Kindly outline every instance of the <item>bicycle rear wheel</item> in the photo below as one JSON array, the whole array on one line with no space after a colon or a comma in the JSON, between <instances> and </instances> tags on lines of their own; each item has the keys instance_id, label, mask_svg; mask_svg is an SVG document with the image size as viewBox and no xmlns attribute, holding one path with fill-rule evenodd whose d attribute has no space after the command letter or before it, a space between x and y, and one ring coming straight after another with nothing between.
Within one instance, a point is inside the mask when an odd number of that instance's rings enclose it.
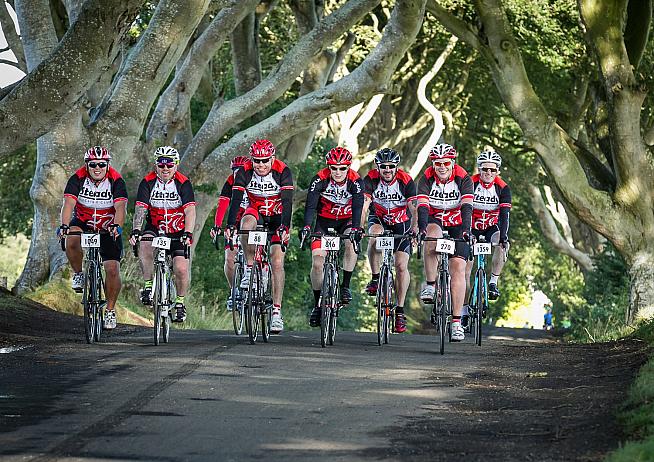
<instances>
[{"instance_id":1,"label":"bicycle rear wheel","mask_svg":"<svg viewBox=\"0 0 654 462\"><path fill-rule=\"evenodd\" d=\"M240 262L235 262L234 275L232 282L232 287L230 297L232 304L232 314L234 331L236 335L241 335L244 327L244 318L245 318L243 310L244 305L243 300L243 292L240 288L240 283L243 273L243 268Z\"/></svg>"},{"instance_id":2,"label":"bicycle rear wheel","mask_svg":"<svg viewBox=\"0 0 654 462\"><path fill-rule=\"evenodd\" d=\"M321 345L324 349L328 343L329 327L331 312L331 308L336 295L332 293L334 289L332 280L333 270L330 264L324 264L323 281L321 293L321 302L320 306L321 312Z\"/></svg>"},{"instance_id":3,"label":"bicycle rear wheel","mask_svg":"<svg viewBox=\"0 0 654 462\"><path fill-rule=\"evenodd\" d=\"M481 268L477 272L477 279L476 283L478 287L476 304L477 308L475 315L475 341L478 346L481 346L482 338L482 319L484 310L486 306L485 276L485 273Z\"/></svg>"},{"instance_id":4,"label":"bicycle rear wheel","mask_svg":"<svg viewBox=\"0 0 654 462\"><path fill-rule=\"evenodd\" d=\"M89 344L93 343L95 339L95 327L97 306L94 302L95 290L95 282L94 272L95 262L91 261L87 261L85 265L86 267L84 271L84 280L82 302L84 314L85 330L86 339Z\"/></svg>"},{"instance_id":5,"label":"bicycle rear wheel","mask_svg":"<svg viewBox=\"0 0 654 462\"><path fill-rule=\"evenodd\" d=\"M258 304L260 299L259 294L260 279L259 278L258 267L254 264L251 271L249 287L247 295L246 318L246 329L248 333L249 340L251 344L255 344L258 336L259 308Z\"/></svg>"}]
</instances>

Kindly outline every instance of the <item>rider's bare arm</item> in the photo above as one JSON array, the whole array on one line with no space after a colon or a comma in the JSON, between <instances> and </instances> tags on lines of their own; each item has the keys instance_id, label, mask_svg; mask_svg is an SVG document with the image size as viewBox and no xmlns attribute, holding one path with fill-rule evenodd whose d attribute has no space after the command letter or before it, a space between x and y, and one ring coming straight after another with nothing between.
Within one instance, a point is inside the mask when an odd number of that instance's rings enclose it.
<instances>
[{"instance_id":1,"label":"rider's bare arm","mask_svg":"<svg viewBox=\"0 0 654 462\"><path fill-rule=\"evenodd\" d=\"M193 232L195 226L196 216L196 205L190 205L184 208L185 220L185 231L189 232Z\"/></svg>"},{"instance_id":2,"label":"rider's bare arm","mask_svg":"<svg viewBox=\"0 0 654 462\"><path fill-rule=\"evenodd\" d=\"M135 212L133 220L133 230L142 230L147 212L146 207L137 204L135 208Z\"/></svg>"},{"instance_id":3,"label":"rider's bare arm","mask_svg":"<svg viewBox=\"0 0 654 462\"><path fill-rule=\"evenodd\" d=\"M62 208L61 213L61 224L69 225L72 219L73 211L75 207L76 201L73 197L66 196L64 199Z\"/></svg>"},{"instance_id":4,"label":"rider's bare arm","mask_svg":"<svg viewBox=\"0 0 654 462\"><path fill-rule=\"evenodd\" d=\"M121 200L114 203L115 210L114 223L120 226L124 226L126 215L126 209L127 201Z\"/></svg>"}]
</instances>

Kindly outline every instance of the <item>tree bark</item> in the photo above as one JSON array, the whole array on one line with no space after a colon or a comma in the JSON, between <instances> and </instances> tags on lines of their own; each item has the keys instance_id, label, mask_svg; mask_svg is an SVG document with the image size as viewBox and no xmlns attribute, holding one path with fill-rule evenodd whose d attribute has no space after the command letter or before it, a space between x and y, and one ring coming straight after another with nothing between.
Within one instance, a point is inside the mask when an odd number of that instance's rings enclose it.
<instances>
[{"instance_id":1,"label":"tree bark","mask_svg":"<svg viewBox=\"0 0 654 462\"><path fill-rule=\"evenodd\" d=\"M17 60L16 67L26 73L28 72L22 42L16 31L14 23L8 11L8 5L5 3L0 6L0 25L9 49L13 52Z\"/></svg>"},{"instance_id":2,"label":"tree bark","mask_svg":"<svg viewBox=\"0 0 654 462\"><path fill-rule=\"evenodd\" d=\"M240 96L246 93L258 85L261 80L261 66L259 53L258 26L258 22L255 13L250 13L235 27L231 34L232 61L234 72L234 81L236 94Z\"/></svg>"}]
</instances>

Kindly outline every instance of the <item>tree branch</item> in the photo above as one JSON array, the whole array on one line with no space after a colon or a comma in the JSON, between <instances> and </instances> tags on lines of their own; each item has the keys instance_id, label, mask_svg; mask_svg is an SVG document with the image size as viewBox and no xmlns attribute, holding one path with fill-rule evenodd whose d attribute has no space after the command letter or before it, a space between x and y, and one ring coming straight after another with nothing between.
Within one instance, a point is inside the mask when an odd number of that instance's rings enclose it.
<instances>
[{"instance_id":1,"label":"tree branch","mask_svg":"<svg viewBox=\"0 0 654 462\"><path fill-rule=\"evenodd\" d=\"M11 50L14 54L18 62L11 64L25 73L27 73L27 65L22 42L16 31L16 28L7 8L10 7L5 3L0 4L0 27L5 37L8 47L1 51L6 51Z\"/></svg>"},{"instance_id":2,"label":"tree branch","mask_svg":"<svg viewBox=\"0 0 654 462\"><path fill-rule=\"evenodd\" d=\"M461 40L478 50L484 46L483 41L479 35L477 29L466 22L458 18L443 7L438 4L437 0L427 0L427 11L431 14L447 29Z\"/></svg>"}]
</instances>

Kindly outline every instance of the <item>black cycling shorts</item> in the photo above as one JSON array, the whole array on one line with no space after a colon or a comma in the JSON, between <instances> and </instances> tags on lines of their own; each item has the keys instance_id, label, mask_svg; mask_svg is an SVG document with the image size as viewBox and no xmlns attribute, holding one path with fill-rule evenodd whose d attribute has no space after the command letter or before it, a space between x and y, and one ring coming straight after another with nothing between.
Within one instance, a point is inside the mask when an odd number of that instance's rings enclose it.
<instances>
[{"instance_id":1,"label":"black cycling shorts","mask_svg":"<svg viewBox=\"0 0 654 462\"><path fill-rule=\"evenodd\" d=\"M455 243L455 252L453 256L461 258L468 260L471 254L470 247L467 242L456 240ZM449 238L456 239L461 239L463 234L463 228L461 224L457 226L445 227L441 227L442 231L447 231ZM434 218L433 222L431 215L430 217L429 223L435 223L441 226L441 220Z\"/></svg>"},{"instance_id":2,"label":"black cycling shorts","mask_svg":"<svg viewBox=\"0 0 654 462\"><path fill-rule=\"evenodd\" d=\"M404 222L391 225L383 222L377 215L369 215L368 220L368 229L369 233L372 225L379 225L383 226L384 231L390 231L396 234L407 234L410 230L410 220ZM394 240L394 252L401 251L405 252L411 256L412 250L411 239L404 239L396 237Z\"/></svg>"},{"instance_id":3,"label":"black cycling shorts","mask_svg":"<svg viewBox=\"0 0 654 462\"><path fill-rule=\"evenodd\" d=\"M166 233L165 237L176 239L171 241L170 249L167 252L171 254L174 257L180 256L185 257L185 247L179 239L183 234L183 232L178 232L176 233ZM158 229L147 222L141 236L151 236L155 237L159 235L158 233Z\"/></svg>"},{"instance_id":4,"label":"black cycling shorts","mask_svg":"<svg viewBox=\"0 0 654 462\"><path fill-rule=\"evenodd\" d=\"M493 235L498 234L498 239L500 230L497 224L491 226L484 230L472 229L472 233L478 241L480 236L484 236L486 243L491 243Z\"/></svg>"},{"instance_id":5,"label":"black cycling shorts","mask_svg":"<svg viewBox=\"0 0 654 462\"><path fill-rule=\"evenodd\" d=\"M250 215L257 219L257 224L264 227L267 232L275 233L271 237L271 245L277 245L281 244L281 240L279 235L276 232L278 228L282 225L282 215L280 214L269 216L260 214L257 209L252 207L248 207L243 215L243 216ZM240 223L239 226L240 229Z\"/></svg>"},{"instance_id":6,"label":"black cycling shorts","mask_svg":"<svg viewBox=\"0 0 654 462\"><path fill-rule=\"evenodd\" d=\"M123 253L123 249L122 236L120 236L115 240L111 235L104 233L100 235L100 255L103 262L108 261L121 261ZM76 218L73 218L70 223L70 227L76 226L80 228L85 232L91 233L96 232L90 226Z\"/></svg>"}]
</instances>

